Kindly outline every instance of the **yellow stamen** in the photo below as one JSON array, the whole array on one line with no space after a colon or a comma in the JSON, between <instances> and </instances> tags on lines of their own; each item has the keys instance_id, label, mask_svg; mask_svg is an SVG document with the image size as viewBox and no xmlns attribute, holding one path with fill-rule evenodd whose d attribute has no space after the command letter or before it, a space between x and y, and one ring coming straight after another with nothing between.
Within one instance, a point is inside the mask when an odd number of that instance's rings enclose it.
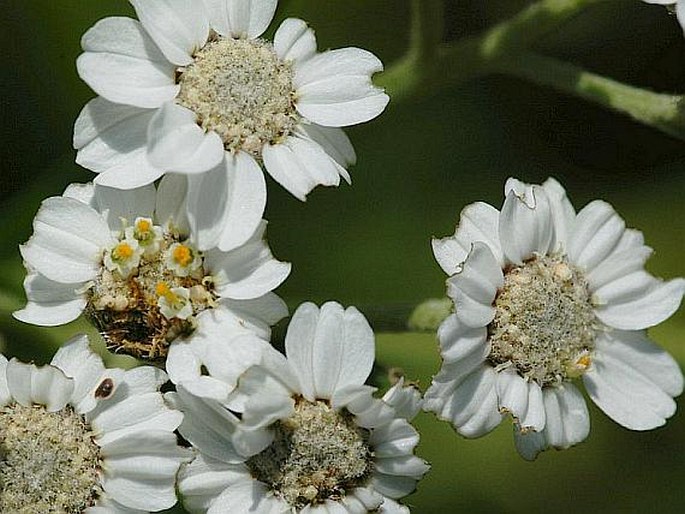
<instances>
[{"instance_id":1,"label":"yellow stamen","mask_svg":"<svg viewBox=\"0 0 685 514\"><path fill-rule=\"evenodd\" d=\"M587 369L590 365L591 363L591 359L589 355L582 355L576 362L577 366L583 369Z\"/></svg>"},{"instance_id":2,"label":"yellow stamen","mask_svg":"<svg viewBox=\"0 0 685 514\"><path fill-rule=\"evenodd\" d=\"M186 246L182 245L178 245L173 251L173 258L180 266L185 267L189 266L193 261L193 254L191 249Z\"/></svg>"},{"instance_id":3,"label":"yellow stamen","mask_svg":"<svg viewBox=\"0 0 685 514\"><path fill-rule=\"evenodd\" d=\"M151 222L149 220L145 219L141 219L136 223L136 227L137 231L142 232L149 232L152 226Z\"/></svg>"},{"instance_id":4,"label":"yellow stamen","mask_svg":"<svg viewBox=\"0 0 685 514\"><path fill-rule=\"evenodd\" d=\"M134 249L127 243L121 241L112 251L112 256L113 260L118 261L122 261L130 259L134 253Z\"/></svg>"},{"instance_id":5,"label":"yellow stamen","mask_svg":"<svg viewBox=\"0 0 685 514\"><path fill-rule=\"evenodd\" d=\"M156 286L156 293L159 297L163 297L171 304L178 302L179 298L175 293L173 293L167 284L163 282L158 282Z\"/></svg>"}]
</instances>

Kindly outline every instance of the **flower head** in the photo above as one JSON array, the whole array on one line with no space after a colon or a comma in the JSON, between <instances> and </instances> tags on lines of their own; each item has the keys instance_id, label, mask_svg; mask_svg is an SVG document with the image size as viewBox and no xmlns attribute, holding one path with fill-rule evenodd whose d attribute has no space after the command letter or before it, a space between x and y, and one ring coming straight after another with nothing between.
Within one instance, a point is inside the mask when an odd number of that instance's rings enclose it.
<instances>
[{"instance_id":1,"label":"flower head","mask_svg":"<svg viewBox=\"0 0 685 514\"><path fill-rule=\"evenodd\" d=\"M425 408L452 422L461 434L475 438L496 427L507 412L514 418L517 449L528 460L547 447L566 448L585 439L590 429L587 407L573 381L581 377L591 398L608 416L629 429L646 430L663 424L675 411L674 397L683 391L683 375L674 360L646 337L645 329L663 321L677 310L685 290L685 279L662 282L644 271L644 264L651 253L639 232L625 227L625 223L607 203L595 200L576 214L562 187L553 179L532 187L510 178L505 187L506 198L501 211L479 202L465 208L454 236L432 241L436 259L448 275L448 294L455 303L455 313L447 318L438 330L443 366L426 393Z\"/></svg>"},{"instance_id":2,"label":"flower head","mask_svg":"<svg viewBox=\"0 0 685 514\"><path fill-rule=\"evenodd\" d=\"M416 483L428 470L427 463L412 454L419 436L409 423L420 409L421 401L418 391L399 382L380 400L372 396L374 389L364 384L374 361L374 336L364 317L354 308L343 309L338 303L329 302L319 308L309 303L302 304L293 316L286 337L286 357L271 348L264 352L260 364L251 368L241 377L232 407L242 413L241 421L221 404L192 395L181 386L176 393L169 393L171 402L187 414L179 430L197 449L197 458L181 473L179 485L187 508L213 513L235 506L249 505L257 512L313 512L317 509L340 512L409 512L394 501L412 492ZM209 474L222 478L205 488Z\"/></svg>"},{"instance_id":3,"label":"flower head","mask_svg":"<svg viewBox=\"0 0 685 514\"><path fill-rule=\"evenodd\" d=\"M337 186L341 176L349 181L346 167L356 161L353 147L340 127L361 123L377 117L389 102L386 94L371 84L371 76L382 69L382 63L371 53L354 47L318 53L314 33L302 20L287 18L277 30L272 43L261 37L273 18L278 1L216 0L201 2L194 0L131 0L140 21L119 17L105 18L94 25L82 38L83 53L76 62L80 76L100 96L86 105L75 125L74 146L78 151L77 162L98 173L95 183L120 188L138 187L155 181L166 171L192 175L188 211L199 225L213 233L200 239L201 248L215 244L225 250L227 245L226 227L237 222L255 229L263 213L266 195L262 166L293 195L302 200L316 185Z\"/></svg>"},{"instance_id":4,"label":"flower head","mask_svg":"<svg viewBox=\"0 0 685 514\"><path fill-rule=\"evenodd\" d=\"M240 325L248 326L261 333L287 313L283 302L271 292L289 275L290 265L274 259L263 238L266 223L262 224L246 243L228 252L213 250L201 252L182 212L178 215L178 190L185 190L185 178L172 176L163 178L158 190L153 185L131 190L118 190L96 185L71 185L63 196L46 199L36 217L33 237L21 248L29 273L25 283L28 305L14 314L19 320L40 325L59 325L73 320L83 312L100 331L112 350L150 359L164 359L170 344L181 336L201 339L216 326Z\"/></svg>"},{"instance_id":5,"label":"flower head","mask_svg":"<svg viewBox=\"0 0 685 514\"><path fill-rule=\"evenodd\" d=\"M81 336L67 343L59 350L49 365L39 367L0 357L0 485L0 511L8 512L94 512L99 508L108 508L108 512L122 513L160 511L176 504L175 479L180 463L189 458L189 452L178 447L174 431L184 416L166 405L158 389L167 378L161 370L143 366L129 371L105 368L100 358L89 350L86 336Z\"/></svg>"}]
</instances>

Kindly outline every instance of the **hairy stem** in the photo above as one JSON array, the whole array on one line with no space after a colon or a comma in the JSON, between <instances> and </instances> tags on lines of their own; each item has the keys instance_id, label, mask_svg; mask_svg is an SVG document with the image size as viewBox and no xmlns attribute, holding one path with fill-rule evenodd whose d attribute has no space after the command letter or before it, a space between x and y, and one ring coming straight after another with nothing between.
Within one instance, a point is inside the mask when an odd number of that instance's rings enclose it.
<instances>
[{"instance_id":1,"label":"hairy stem","mask_svg":"<svg viewBox=\"0 0 685 514\"><path fill-rule=\"evenodd\" d=\"M685 121L683 96L657 93L619 82L586 70L570 63L529 52L521 55L516 59L502 61L497 64L497 69L504 73L526 79L534 83L551 87L559 91L582 98L612 110L626 114L635 120L658 129L679 139L685 139Z\"/></svg>"}]
</instances>

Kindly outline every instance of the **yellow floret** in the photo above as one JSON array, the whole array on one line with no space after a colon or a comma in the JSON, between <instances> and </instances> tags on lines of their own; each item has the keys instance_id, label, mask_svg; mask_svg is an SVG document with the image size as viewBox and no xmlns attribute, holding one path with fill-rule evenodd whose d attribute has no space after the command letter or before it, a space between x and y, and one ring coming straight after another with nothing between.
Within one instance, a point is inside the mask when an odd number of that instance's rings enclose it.
<instances>
[{"instance_id":1,"label":"yellow floret","mask_svg":"<svg viewBox=\"0 0 685 514\"><path fill-rule=\"evenodd\" d=\"M178 245L173 251L173 258L176 263L183 267L187 267L192 263L194 258L192 250L186 246L182 245Z\"/></svg>"}]
</instances>

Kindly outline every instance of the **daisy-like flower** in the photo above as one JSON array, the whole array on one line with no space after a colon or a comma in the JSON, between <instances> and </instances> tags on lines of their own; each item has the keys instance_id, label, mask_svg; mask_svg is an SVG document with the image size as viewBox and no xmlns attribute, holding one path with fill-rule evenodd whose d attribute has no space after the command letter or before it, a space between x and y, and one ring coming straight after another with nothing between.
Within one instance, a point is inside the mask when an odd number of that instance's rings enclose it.
<instances>
[{"instance_id":1,"label":"daisy-like flower","mask_svg":"<svg viewBox=\"0 0 685 514\"><path fill-rule=\"evenodd\" d=\"M49 365L38 367L0 356L0 497L0 512L54 512L100 514L131 514L168 509L176 503L175 480L180 464L191 456L187 450L178 447L174 432L184 416L165 404L159 388L166 380L166 375L157 368L141 367L129 371L105 368L100 358L90 350L86 336L80 336L64 345L57 353Z\"/></svg>"},{"instance_id":2,"label":"daisy-like flower","mask_svg":"<svg viewBox=\"0 0 685 514\"><path fill-rule=\"evenodd\" d=\"M420 409L421 401L418 391L399 382L381 400L373 397L374 388L364 385L374 362L374 335L365 318L354 308L343 309L338 303L330 302L319 308L309 302L301 305L293 317L286 336L286 357L270 347L264 353L260 365L251 368L240 378L238 392L242 396L241 421L217 402L192 396L181 386L167 398L186 415L179 431L197 449L197 457L180 473L179 486L185 506L193 512L318 513L407 513L408 509L395 501L411 493L429 468L423 460L412 454L420 436L409 423Z\"/></svg>"},{"instance_id":3,"label":"daisy-like flower","mask_svg":"<svg viewBox=\"0 0 685 514\"><path fill-rule=\"evenodd\" d=\"M355 152L341 127L362 123L377 117L389 102L386 93L372 85L371 75L382 70L382 63L370 52L356 48L346 48L318 53L314 32L300 19L286 19L276 31L273 43L260 38L274 16L278 0L131 0L140 21L121 17L105 18L94 25L82 38L83 53L76 61L80 77L100 96L86 106L76 122L74 140L78 163L98 173L95 183L120 188L138 187L158 179L165 171L191 175L191 196L187 207L206 226L216 229L215 242L225 250L220 224L216 218L217 205L206 201L207 195L218 198L238 188L237 199L250 195L239 212L242 222L256 226L263 212L267 192L260 164L280 184L302 201L316 185L337 186L341 177L350 182L346 167L355 162ZM223 201L227 213L231 203Z\"/></svg>"},{"instance_id":4,"label":"daisy-like flower","mask_svg":"<svg viewBox=\"0 0 685 514\"><path fill-rule=\"evenodd\" d=\"M63 196L50 198L44 201L34 221L34 235L20 248L29 272L24 284L28 301L26 307L14 313L16 319L37 325L54 326L72 321L83 312L101 332L111 350L149 359L164 359L172 341L190 336L190 341L205 342L216 332L237 324L268 337L269 326L288 314L284 303L272 292L290 273L290 264L276 261L263 238L266 222L243 244L227 252L215 249L200 253L184 214L182 204L186 189L186 178L179 176L166 176L157 190L153 184L131 190L119 190L91 184L69 186Z\"/></svg>"},{"instance_id":5,"label":"daisy-like flower","mask_svg":"<svg viewBox=\"0 0 685 514\"><path fill-rule=\"evenodd\" d=\"M448 276L448 295L454 300L456 311L441 324L438 334L444 364L425 395L425 409L452 423L466 437L479 437L497 426L506 412L514 418L517 449L528 460L547 447L567 448L587 438L590 425L587 406L573 379L581 378L590 397L609 417L629 429L646 430L662 425L677 409L673 398L683 391L683 376L675 360L648 339L644 330L665 320L677 310L685 290L685 279L662 282L645 271L643 265L653 250L644 245L642 233L625 227L625 223L609 204L597 199L576 213L560 184L551 178L541 186L529 185L510 178L505 187L506 198L501 211L479 202L465 208L454 236L432 241L435 257Z\"/></svg>"}]
</instances>

